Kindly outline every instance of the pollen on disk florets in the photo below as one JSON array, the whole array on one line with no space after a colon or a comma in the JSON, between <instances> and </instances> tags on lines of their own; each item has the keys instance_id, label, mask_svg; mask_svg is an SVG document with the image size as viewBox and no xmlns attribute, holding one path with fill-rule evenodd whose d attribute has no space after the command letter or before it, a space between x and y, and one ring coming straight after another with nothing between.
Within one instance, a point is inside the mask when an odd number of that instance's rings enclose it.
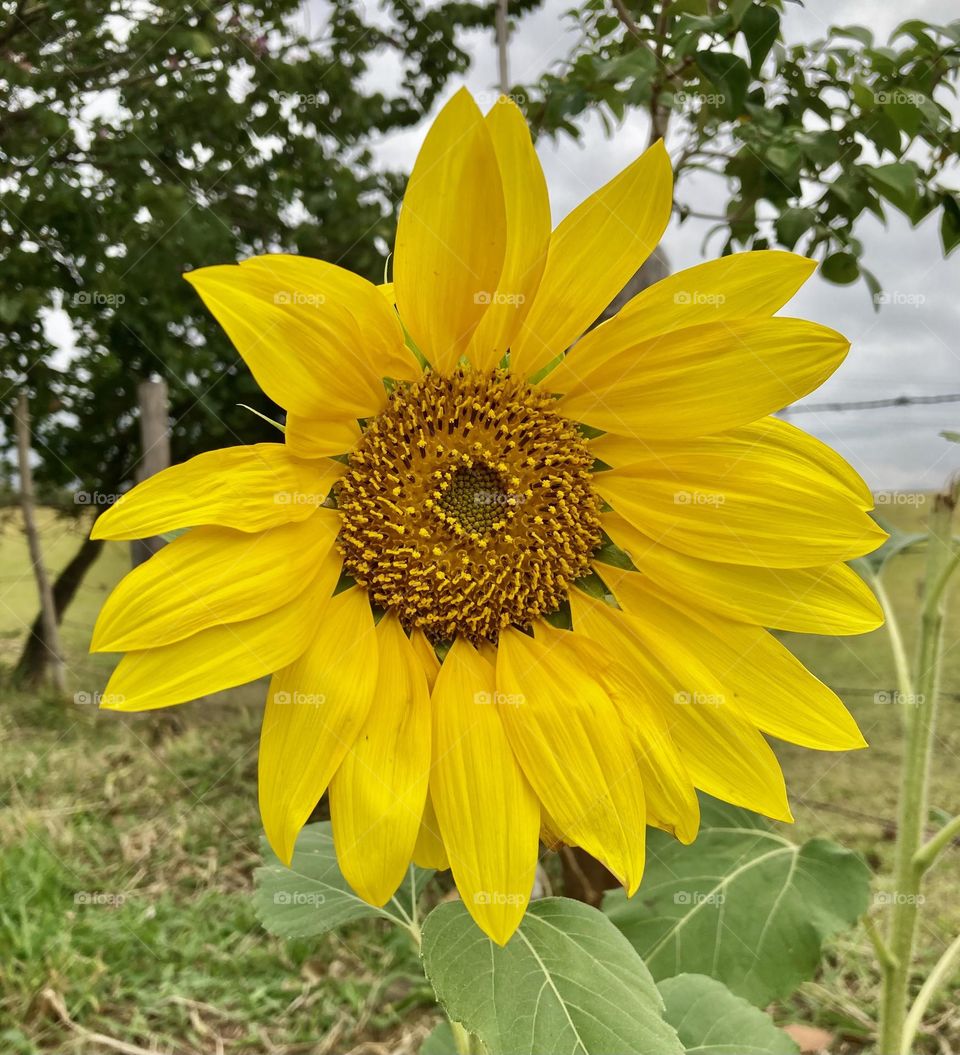
<instances>
[{"instance_id":1,"label":"pollen on disk florets","mask_svg":"<svg viewBox=\"0 0 960 1055\"><path fill-rule=\"evenodd\" d=\"M505 626L527 627L538 616L558 610L572 582L590 571L589 557L600 541L599 500L591 488L592 458L577 427L555 412L555 400L500 371L486 373L460 372L446 378L429 372L416 382L394 389L386 409L366 427L335 493L343 523L338 543L346 569L379 605L397 611L406 628L420 627L435 641L452 640L458 633L475 642L496 640Z\"/></svg>"}]
</instances>

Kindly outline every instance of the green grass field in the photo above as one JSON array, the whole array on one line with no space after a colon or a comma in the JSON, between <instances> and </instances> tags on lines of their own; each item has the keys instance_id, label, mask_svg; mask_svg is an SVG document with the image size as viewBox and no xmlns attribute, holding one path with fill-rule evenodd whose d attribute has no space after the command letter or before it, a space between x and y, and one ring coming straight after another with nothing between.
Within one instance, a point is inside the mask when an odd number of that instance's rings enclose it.
<instances>
[{"instance_id":1,"label":"green grass field","mask_svg":"<svg viewBox=\"0 0 960 1055\"><path fill-rule=\"evenodd\" d=\"M0 717L3 766L0 787L0 1051L13 1053L196 1052L384 1055L414 1053L432 1024L431 995L405 940L369 922L318 943L280 942L259 929L248 900L260 833L255 790L256 750L262 687L252 686L170 711L128 716L99 711L89 702L105 683L111 661L85 653L97 606L129 564L125 545L111 543L91 571L63 626L71 692L79 702L57 702L4 689ZM851 755L820 754L779 745L797 818L796 838L825 834L858 849L873 867L890 865L901 738L901 707L874 702L874 692L895 685L885 632L854 639L789 638L789 644L819 676L844 692L872 747ZM821 1025L835 1034L831 1052L858 1051L876 1013L877 979L864 934L846 934L829 950L820 978L804 986L790 1005L774 1009L779 1021ZM12 664L36 607L35 590L18 524L10 515L0 532L0 664ZM949 629L933 805L951 813L960 811L960 695L960 601L955 596ZM927 893L926 935L929 963L960 928L956 848L943 861ZM907 554L888 578L910 638L918 605L922 558ZM925 1037L917 1052L960 1052L960 1012L946 995L930 1015L939 1038ZM47 561L58 568L77 547L84 526L50 516L42 522ZM906 504L888 508L889 518L908 530L919 527L926 507Z\"/></svg>"}]
</instances>

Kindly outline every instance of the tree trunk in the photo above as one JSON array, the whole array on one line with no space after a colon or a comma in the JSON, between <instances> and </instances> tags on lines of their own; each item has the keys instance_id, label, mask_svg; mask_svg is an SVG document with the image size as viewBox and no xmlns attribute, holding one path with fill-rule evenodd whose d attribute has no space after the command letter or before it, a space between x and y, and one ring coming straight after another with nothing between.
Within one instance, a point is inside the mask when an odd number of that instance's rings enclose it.
<instances>
[{"instance_id":1,"label":"tree trunk","mask_svg":"<svg viewBox=\"0 0 960 1055\"><path fill-rule=\"evenodd\" d=\"M45 654L44 668L49 668L54 689L58 694L63 695L65 691L65 671L58 630L58 623L52 591L44 563L40 541L34 515L34 500L32 470L30 462L30 422L28 396L21 394L16 404L15 413L22 513L31 561L36 579L40 604L39 618L43 632L42 642Z\"/></svg>"},{"instance_id":2,"label":"tree trunk","mask_svg":"<svg viewBox=\"0 0 960 1055\"><path fill-rule=\"evenodd\" d=\"M62 621L63 615L73 599L85 575L102 551L103 540L93 540L87 537L74 556L58 576L52 587L53 603L57 622ZM37 615L13 673L18 682L29 687L35 687L43 681L49 654L46 644L42 615Z\"/></svg>"}]
</instances>

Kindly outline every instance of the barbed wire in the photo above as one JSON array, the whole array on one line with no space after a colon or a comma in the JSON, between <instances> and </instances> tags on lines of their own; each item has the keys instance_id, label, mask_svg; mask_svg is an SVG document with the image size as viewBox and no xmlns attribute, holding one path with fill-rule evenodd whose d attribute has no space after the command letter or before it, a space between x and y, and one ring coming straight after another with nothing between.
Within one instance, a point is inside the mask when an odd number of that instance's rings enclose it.
<instances>
[{"instance_id":1,"label":"barbed wire","mask_svg":"<svg viewBox=\"0 0 960 1055\"><path fill-rule=\"evenodd\" d=\"M902 406L942 404L960 402L960 393L949 393L937 395L917 396L902 395L890 398L873 400L801 404L785 408L781 413L786 415L813 412L825 412L898 407Z\"/></svg>"}]
</instances>

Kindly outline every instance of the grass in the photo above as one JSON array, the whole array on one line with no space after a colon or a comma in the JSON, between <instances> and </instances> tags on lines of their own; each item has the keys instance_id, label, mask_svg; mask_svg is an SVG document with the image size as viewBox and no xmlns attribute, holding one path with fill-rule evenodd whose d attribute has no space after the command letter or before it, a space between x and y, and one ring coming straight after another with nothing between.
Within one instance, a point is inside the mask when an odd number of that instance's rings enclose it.
<instances>
[{"instance_id":1,"label":"grass","mask_svg":"<svg viewBox=\"0 0 960 1055\"><path fill-rule=\"evenodd\" d=\"M91 1054L115 1050L184 1053L413 1053L435 1017L414 953L402 935L368 922L317 942L280 942L261 931L247 897L260 851L255 794L256 753L262 686L251 686L169 711L127 716L100 711L86 703L55 702L4 689L0 720L4 770L0 791L0 1051ZM859 850L874 868L890 869L901 737L900 707L876 703L872 693L895 682L883 631L855 639L788 638L788 643L819 676L836 687L859 690L845 695L872 746L868 752L834 756L778 745L797 818L795 837L828 836ZM858 1051L876 1013L877 975L862 931L839 938L829 950L820 976L775 1012L780 1021L821 1025L838 1036L832 1051ZM71 691L80 702L101 690L111 663L85 654L91 625L104 595L129 564L125 545L113 544L100 556L63 624ZM35 609L35 593L18 524L9 518L0 528L0 663L12 663ZM929 884L926 911L927 966L960 926L955 851ZM951 814L960 811L960 700L944 700L934 791L934 804ZM910 637L918 604L922 557L902 557L889 580ZM41 521L47 559L54 568L67 561L84 528L47 515ZM924 1037L917 1052L960 1050L960 1020L946 996L931 1011L940 1038ZM943 684L945 693L960 692L959 596L954 597ZM923 522L924 504L892 507L890 518L909 531Z\"/></svg>"}]
</instances>

